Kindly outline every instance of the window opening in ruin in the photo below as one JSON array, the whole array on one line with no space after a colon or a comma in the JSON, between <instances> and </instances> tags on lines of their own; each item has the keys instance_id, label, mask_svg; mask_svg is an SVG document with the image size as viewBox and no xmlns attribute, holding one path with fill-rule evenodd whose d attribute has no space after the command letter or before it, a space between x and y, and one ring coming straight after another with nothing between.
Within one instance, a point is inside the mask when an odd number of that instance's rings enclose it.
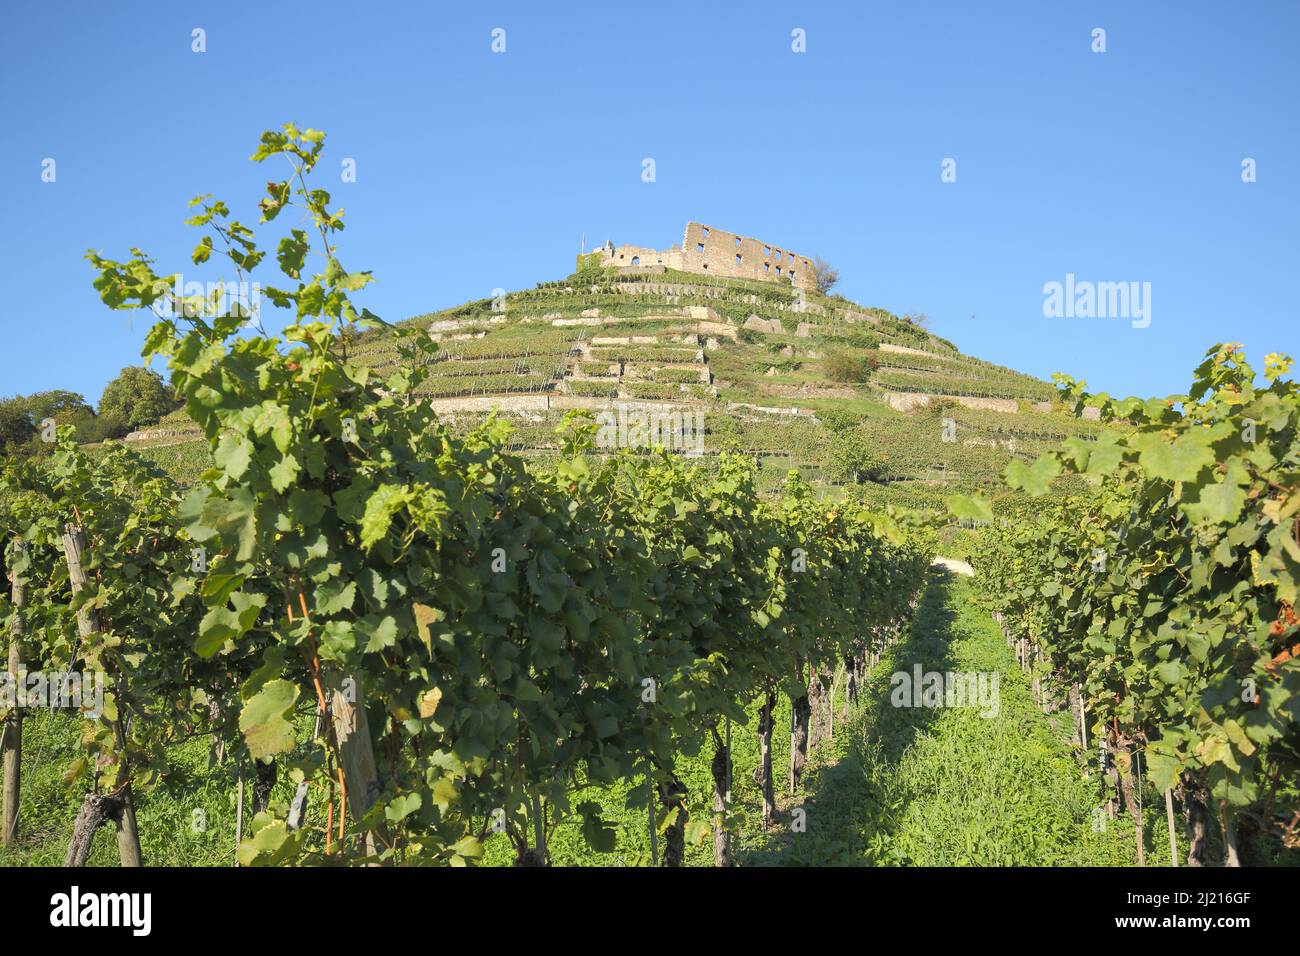
<instances>
[{"instance_id":1,"label":"window opening in ruin","mask_svg":"<svg viewBox=\"0 0 1300 956\"><path fill-rule=\"evenodd\" d=\"M765 256L770 257L771 253L771 248L767 246L764 247L765 251Z\"/></svg>"},{"instance_id":2,"label":"window opening in ruin","mask_svg":"<svg viewBox=\"0 0 1300 956\"><path fill-rule=\"evenodd\" d=\"M639 256L634 256L631 261L631 265L636 266L640 266L640 261Z\"/></svg>"},{"instance_id":3,"label":"window opening in ruin","mask_svg":"<svg viewBox=\"0 0 1300 956\"><path fill-rule=\"evenodd\" d=\"M704 246L702 242L698 242L696 246L696 252L704 252Z\"/></svg>"},{"instance_id":4,"label":"window opening in ruin","mask_svg":"<svg viewBox=\"0 0 1300 956\"><path fill-rule=\"evenodd\" d=\"M707 238L710 234L710 227L702 227L703 236Z\"/></svg>"},{"instance_id":5,"label":"window opening in ruin","mask_svg":"<svg viewBox=\"0 0 1300 956\"><path fill-rule=\"evenodd\" d=\"M742 243L740 237L736 237L734 241L736 246L738 246Z\"/></svg>"},{"instance_id":6,"label":"window opening in ruin","mask_svg":"<svg viewBox=\"0 0 1300 956\"><path fill-rule=\"evenodd\" d=\"M764 268L766 272L770 272L771 268L771 266L770 262L765 262L764 264Z\"/></svg>"}]
</instances>

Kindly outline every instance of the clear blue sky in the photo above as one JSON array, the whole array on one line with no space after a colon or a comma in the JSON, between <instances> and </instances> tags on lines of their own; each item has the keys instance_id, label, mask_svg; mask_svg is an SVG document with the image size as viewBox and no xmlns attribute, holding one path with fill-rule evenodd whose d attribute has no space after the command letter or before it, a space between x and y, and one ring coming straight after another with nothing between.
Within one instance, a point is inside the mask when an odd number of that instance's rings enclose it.
<instances>
[{"instance_id":1,"label":"clear blue sky","mask_svg":"<svg viewBox=\"0 0 1300 956\"><path fill-rule=\"evenodd\" d=\"M289 120L329 132L324 169L351 225L342 240L346 265L374 270L379 281L362 301L390 321L569 274L581 239L670 246L689 218L826 257L840 268L846 296L896 311L921 310L964 351L1038 375L1067 370L1112 393L1180 392L1203 350L1218 339L1243 341L1256 361L1270 349L1300 355L1296 295L1300 241L1300 2L758 3L585 3L559 13L540 3L56 3L8 2L0 20L0 212L4 294L0 309L0 395L70 387L95 402L106 381L137 358L149 316L107 313L90 287L87 247L121 258L139 244L168 271L183 269L196 235L182 224L190 196L212 191L249 219L268 172L247 161L260 131ZM1042 285L1070 272L1085 280L1152 282L1151 327L1135 330L1127 320L1044 318ZM342 157L356 158L357 183L338 182ZM1258 182L1241 183L1242 157L1257 159ZM1107 53L1090 52L1092 28L1107 30ZM957 159L957 183L939 181L944 157ZM490 52L492 28L506 29L506 54ZM191 53L192 28L206 29L207 53ZM641 182L642 158L656 159L657 183ZM793 28L806 29L807 53L791 52ZM43 158L57 160L57 182L41 182Z\"/></svg>"}]
</instances>

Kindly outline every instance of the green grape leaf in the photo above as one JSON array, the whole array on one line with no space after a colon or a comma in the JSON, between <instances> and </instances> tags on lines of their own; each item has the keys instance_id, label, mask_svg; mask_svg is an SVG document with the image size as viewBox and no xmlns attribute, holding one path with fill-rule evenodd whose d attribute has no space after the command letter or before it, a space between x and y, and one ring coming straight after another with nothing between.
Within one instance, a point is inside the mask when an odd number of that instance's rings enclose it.
<instances>
[{"instance_id":1,"label":"green grape leaf","mask_svg":"<svg viewBox=\"0 0 1300 956\"><path fill-rule=\"evenodd\" d=\"M300 692L297 686L280 678L266 683L253 698L246 702L239 716L239 726L244 736L250 754L256 759L267 759L292 750L296 743L293 725L290 718Z\"/></svg>"}]
</instances>

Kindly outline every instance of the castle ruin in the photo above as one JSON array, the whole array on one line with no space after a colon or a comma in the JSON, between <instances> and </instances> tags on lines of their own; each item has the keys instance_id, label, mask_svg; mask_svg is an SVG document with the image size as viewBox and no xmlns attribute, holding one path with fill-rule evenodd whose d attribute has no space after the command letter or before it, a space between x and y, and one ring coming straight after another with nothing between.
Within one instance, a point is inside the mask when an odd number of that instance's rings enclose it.
<instances>
[{"instance_id":1,"label":"castle ruin","mask_svg":"<svg viewBox=\"0 0 1300 956\"><path fill-rule=\"evenodd\" d=\"M661 250L631 245L614 245L611 240L595 252L579 256L578 269L591 264L625 270L655 273L670 269L707 275L775 282L788 282L807 291L816 290L816 276L812 260L782 247L694 222L687 222L682 246Z\"/></svg>"}]
</instances>

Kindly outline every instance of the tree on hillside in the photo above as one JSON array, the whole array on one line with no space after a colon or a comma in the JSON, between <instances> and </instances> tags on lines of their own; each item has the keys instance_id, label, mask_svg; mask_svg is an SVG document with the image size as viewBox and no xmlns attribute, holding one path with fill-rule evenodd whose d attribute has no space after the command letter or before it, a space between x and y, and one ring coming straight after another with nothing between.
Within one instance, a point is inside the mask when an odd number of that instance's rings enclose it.
<instances>
[{"instance_id":1,"label":"tree on hillside","mask_svg":"<svg viewBox=\"0 0 1300 956\"><path fill-rule=\"evenodd\" d=\"M829 454L832 473L837 477L858 484L869 481L879 481L887 472L886 462L871 448L871 437L864 428L858 427L835 432L829 443Z\"/></svg>"},{"instance_id":2,"label":"tree on hillside","mask_svg":"<svg viewBox=\"0 0 1300 956\"><path fill-rule=\"evenodd\" d=\"M56 425L73 425L78 443L102 440L103 436L93 408L80 393L59 389L32 394L24 400L29 416L37 432L42 431L42 424L47 420L53 420ZM49 445L38 440L37 445Z\"/></svg>"},{"instance_id":3,"label":"tree on hillside","mask_svg":"<svg viewBox=\"0 0 1300 956\"><path fill-rule=\"evenodd\" d=\"M52 390L27 396L16 396L0 401L0 450L7 454L23 454L48 452L52 446L41 439L44 421L51 420L57 426L70 425L74 428L76 441L80 443L97 442L120 435L123 431L119 422L114 419L96 415L94 410L79 393L63 390Z\"/></svg>"},{"instance_id":4,"label":"tree on hillside","mask_svg":"<svg viewBox=\"0 0 1300 956\"><path fill-rule=\"evenodd\" d=\"M930 323L929 317L924 312L917 312L909 313L904 315L902 319L921 329L928 330Z\"/></svg>"},{"instance_id":5,"label":"tree on hillside","mask_svg":"<svg viewBox=\"0 0 1300 956\"><path fill-rule=\"evenodd\" d=\"M826 294L839 282L839 273L837 269L818 255L814 260L815 279L817 291L822 294Z\"/></svg>"},{"instance_id":6,"label":"tree on hillside","mask_svg":"<svg viewBox=\"0 0 1300 956\"><path fill-rule=\"evenodd\" d=\"M54 416L58 425L71 424L75 430L75 440L81 444L101 442L108 439L121 437L127 430L115 419L103 416L97 416L93 410L88 407L68 412L62 412Z\"/></svg>"},{"instance_id":7,"label":"tree on hillside","mask_svg":"<svg viewBox=\"0 0 1300 956\"><path fill-rule=\"evenodd\" d=\"M36 426L32 420L26 399L20 396L0 399L0 452L8 453L18 446L25 444L36 434Z\"/></svg>"},{"instance_id":8,"label":"tree on hillside","mask_svg":"<svg viewBox=\"0 0 1300 956\"><path fill-rule=\"evenodd\" d=\"M100 400L99 413L100 418L113 422L116 428L123 433L143 426L152 424L177 407L175 396L159 374L145 367L130 366L121 370L118 376L106 386Z\"/></svg>"},{"instance_id":9,"label":"tree on hillside","mask_svg":"<svg viewBox=\"0 0 1300 956\"><path fill-rule=\"evenodd\" d=\"M38 427L43 420L52 418L59 422L61 414L66 417L84 411L89 411L93 416L93 410L80 393L60 389L36 393L22 399L34 424Z\"/></svg>"}]
</instances>

